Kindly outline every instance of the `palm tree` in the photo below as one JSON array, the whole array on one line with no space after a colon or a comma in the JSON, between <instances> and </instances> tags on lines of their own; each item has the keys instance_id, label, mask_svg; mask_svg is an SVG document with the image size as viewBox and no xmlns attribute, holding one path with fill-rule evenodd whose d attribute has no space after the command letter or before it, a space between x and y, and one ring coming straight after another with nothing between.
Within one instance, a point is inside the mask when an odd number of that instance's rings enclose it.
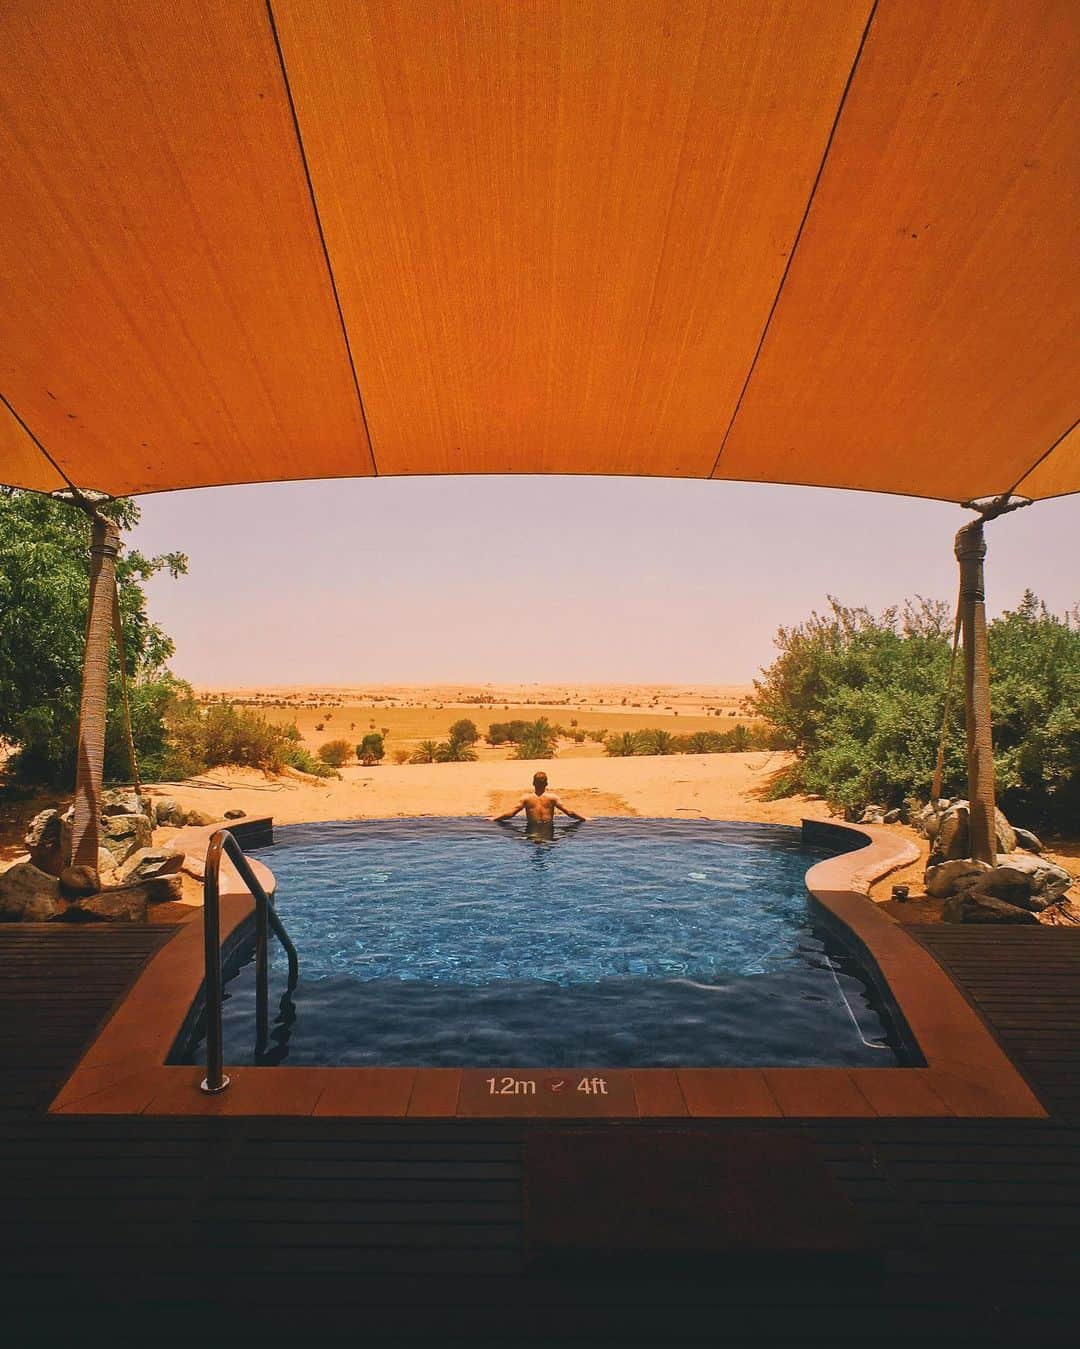
<instances>
[{"instance_id":1,"label":"palm tree","mask_svg":"<svg viewBox=\"0 0 1080 1349\"><path fill-rule=\"evenodd\" d=\"M663 729L655 729L644 733L642 737L643 749L645 753L656 755L671 755L679 752L673 734Z\"/></svg>"},{"instance_id":2,"label":"palm tree","mask_svg":"<svg viewBox=\"0 0 1080 1349\"><path fill-rule=\"evenodd\" d=\"M641 753L641 738L639 732L623 732L623 733L611 736L605 743L605 750L609 757L630 757Z\"/></svg>"},{"instance_id":3,"label":"palm tree","mask_svg":"<svg viewBox=\"0 0 1080 1349\"><path fill-rule=\"evenodd\" d=\"M437 746L435 753L435 762L471 762L477 760L477 753L469 745L458 739L453 737Z\"/></svg>"},{"instance_id":4,"label":"palm tree","mask_svg":"<svg viewBox=\"0 0 1080 1349\"><path fill-rule=\"evenodd\" d=\"M516 759L549 759L554 757L558 730L542 717L526 726L521 738L516 747L515 755Z\"/></svg>"},{"instance_id":5,"label":"palm tree","mask_svg":"<svg viewBox=\"0 0 1080 1349\"><path fill-rule=\"evenodd\" d=\"M694 754L703 754L713 752L714 736L708 732L697 732L687 737L687 752Z\"/></svg>"},{"instance_id":6,"label":"palm tree","mask_svg":"<svg viewBox=\"0 0 1080 1349\"><path fill-rule=\"evenodd\" d=\"M427 764L436 762L439 749L439 745L430 739L421 742L410 758L410 763Z\"/></svg>"}]
</instances>

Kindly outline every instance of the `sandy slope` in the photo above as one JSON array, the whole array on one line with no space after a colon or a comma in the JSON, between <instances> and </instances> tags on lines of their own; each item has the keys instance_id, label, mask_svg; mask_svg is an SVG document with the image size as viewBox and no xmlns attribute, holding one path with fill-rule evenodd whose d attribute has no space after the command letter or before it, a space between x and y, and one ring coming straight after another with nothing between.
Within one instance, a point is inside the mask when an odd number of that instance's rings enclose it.
<instances>
[{"instance_id":1,"label":"sandy slope","mask_svg":"<svg viewBox=\"0 0 1080 1349\"><path fill-rule=\"evenodd\" d=\"M258 772L220 769L200 780L207 784L153 789L156 794L176 796L184 805L219 817L226 808L240 808L251 814L270 814L281 824L320 820L430 815L441 816L485 815L504 808L529 787L534 770L547 770L551 788L582 814L724 819L795 823L804 816L825 817L829 813L823 802L798 797L770 803L760 798L762 789L785 762L784 754L755 753L551 761L546 763L517 761L345 768L341 780L316 782L266 778Z\"/></svg>"}]
</instances>

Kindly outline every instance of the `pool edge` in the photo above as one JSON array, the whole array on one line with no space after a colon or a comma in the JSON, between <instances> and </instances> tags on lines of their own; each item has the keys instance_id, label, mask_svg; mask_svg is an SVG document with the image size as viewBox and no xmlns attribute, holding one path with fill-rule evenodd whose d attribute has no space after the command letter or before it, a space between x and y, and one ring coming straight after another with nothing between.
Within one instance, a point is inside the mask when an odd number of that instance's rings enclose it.
<instances>
[{"instance_id":1,"label":"pool edge","mask_svg":"<svg viewBox=\"0 0 1080 1349\"><path fill-rule=\"evenodd\" d=\"M928 1118L1047 1118L1046 1111L970 1005L931 955L867 897L871 882L915 857L915 846L885 828L828 824L832 842L847 834L856 847L815 864L805 875L813 899L852 937L878 971L925 1058L925 1068L781 1068L630 1069L605 1072L615 1091L579 1097L552 1084L559 1072L521 1070L549 1087L548 1095L485 1097L475 1087L492 1069L255 1067L229 1066L230 1089L214 1097L198 1091L204 1069L165 1061L203 986L202 910L196 910L152 959L53 1100L49 1113L66 1115L293 1116L380 1119L685 1119ZM222 947L236 946L253 914L253 903L236 876L223 869L221 896ZM209 831L185 839L192 861L202 861ZM253 859L264 883L274 884L269 868ZM810 840L822 822L805 821L804 831Z\"/></svg>"}]
</instances>

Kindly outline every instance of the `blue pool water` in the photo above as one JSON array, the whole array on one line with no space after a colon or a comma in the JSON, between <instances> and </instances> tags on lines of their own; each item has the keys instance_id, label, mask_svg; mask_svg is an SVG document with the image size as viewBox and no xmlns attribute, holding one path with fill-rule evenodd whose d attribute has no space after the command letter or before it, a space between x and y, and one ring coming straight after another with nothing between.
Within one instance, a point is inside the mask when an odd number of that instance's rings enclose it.
<instances>
[{"instance_id":1,"label":"blue pool water","mask_svg":"<svg viewBox=\"0 0 1080 1349\"><path fill-rule=\"evenodd\" d=\"M866 983L843 951L815 924L804 882L806 869L825 852L803 846L800 830L756 825L633 819L595 821L561 830L553 841L530 840L521 828L468 820L350 822L281 828L274 846L258 853L277 877L277 908L300 954L300 983L290 1000L285 994L286 962L272 939L271 1016L278 1015L269 1046L258 1062L321 1065L705 1066L862 1065L888 1067L897 1063ZM227 986L224 1020L226 1062L251 1062L254 1051L254 965L249 962Z\"/></svg>"}]
</instances>

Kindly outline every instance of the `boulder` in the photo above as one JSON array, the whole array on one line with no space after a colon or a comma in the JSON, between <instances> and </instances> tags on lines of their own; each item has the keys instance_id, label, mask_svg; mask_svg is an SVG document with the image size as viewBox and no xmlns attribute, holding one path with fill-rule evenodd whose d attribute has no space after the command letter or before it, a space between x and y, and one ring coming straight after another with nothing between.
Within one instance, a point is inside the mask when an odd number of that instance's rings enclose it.
<instances>
[{"instance_id":1,"label":"boulder","mask_svg":"<svg viewBox=\"0 0 1080 1349\"><path fill-rule=\"evenodd\" d=\"M57 877L65 864L64 834L60 812L54 808L42 811L31 820L24 839L24 844L30 854L30 860L38 869Z\"/></svg>"},{"instance_id":2,"label":"boulder","mask_svg":"<svg viewBox=\"0 0 1080 1349\"><path fill-rule=\"evenodd\" d=\"M969 891L948 898L944 903L942 913L943 920L950 923L981 924L1039 924L1035 914L1027 910L974 891Z\"/></svg>"},{"instance_id":3,"label":"boulder","mask_svg":"<svg viewBox=\"0 0 1080 1349\"><path fill-rule=\"evenodd\" d=\"M857 823L870 824L880 824L884 822L885 812L885 807L877 804L868 804L863 811Z\"/></svg>"},{"instance_id":4,"label":"boulder","mask_svg":"<svg viewBox=\"0 0 1080 1349\"><path fill-rule=\"evenodd\" d=\"M1071 884L1071 876L1062 867L1039 856L1022 852L998 857L998 865L989 871L979 883L979 892L1035 912L1040 912L1061 899Z\"/></svg>"},{"instance_id":5,"label":"boulder","mask_svg":"<svg viewBox=\"0 0 1080 1349\"><path fill-rule=\"evenodd\" d=\"M61 896L59 879L40 869L30 862L14 864L0 875L0 921L50 921L66 909L67 905Z\"/></svg>"},{"instance_id":6,"label":"boulder","mask_svg":"<svg viewBox=\"0 0 1080 1349\"><path fill-rule=\"evenodd\" d=\"M1041 854L1044 846L1035 834L1025 829L1013 826L1017 847L1036 854Z\"/></svg>"},{"instance_id":7,"label":"boulder","mask_svg":"<svg viewBox=\"0 0 1080 1349\"><path fill-rule=\"evenodd\" d=\"M145 921L148 904L148 899L143 889L138 887L102 891L98 894L78 901L64 917L65 921L74 922L91 920L117 922Z\"/></svg>"},{"instance_id":8,"label":"boulder","mask_svg":"<svg viewBox=\"0 0 1080 1349\"><path fill-rule=\"evenodd\" d=\"M889 824L900 822L902 816L902 812L900 808L894 808L884 813L883 822Z\"/></svg>"},{"instance_id":9,"label":"boulder","mask_svg":"<svg viewBox=\"0 0 1080 1349\"><path fill-rule=\"evenodd\" d=\"M154 817L157 824L161 826L181 827L186 821L186 814L179 801L172 797L159 797L154 806Z\"/></svg>"},{"instance_id":10,"label":"boulder","mask_svg":"<svg viewBox=\"0 0 1080 1349\"><path fill-rule=\"evenodd\" d=\"M942 799L935 803L928 803L919 810L912 812L912 823L917 832L932 840L936 837L942 816L952 803L947 799Z\"/></svg>"},{"instance_id":11,"label":"boulder","mask_svg":"<svg viewBox=\"0 0 1080 1349\"><path fill-rule=\"evenodd\" d=\"M148 798L142 796L133 788L116 788L105 791L102 796L101 814L103 818L122 815L143 815L150 816L152 807Z\"/></svg>"},{"instance_id":12,"label":"boulder","mask_svg":"<svg viewBox=\"0 0 1080 1349\"><path fill-rule=\"evenodd\" d=\"M969 890L992 870L988 864L967 859L956 859L928 867L925 873L924 880L927 895L934 898L944 898Z\"/></svg>"},{"instance_id":13,"label":"boulder","mask_svg":"<svg viewBox=\"0 0 1080 1349\"><path fill-rule=\"evenodd\" d=\"M189 826L207 826L216 822L216 818L204 812L197 810L191 810L186 813L183 823Z\"/></svg>"},{"instance_id":14,"label":"boulder","mask_svg":"<svg viewBox=\"0 0 1080 1349\"><path fill-rule=\"evenodd\" d=\"M152 839L152 828L149 818L142 814L123 814L108 817L102 821L102 844L112 855L119 866L136 851L150 846Z\"/></svg>"},{"instance_id":15,"label":"boulder","mask_svg":"<svg viewBox=\"0 0 1080 1349\"><path fill-rule=\"evenodd\" d=\"M233 808L225 811L223 818L227 820L234 820L246 817L246 811L238 808Z\"/></svg>"},{"instance_id":16,"label":"boulder","mask_svg":"<svg viewBox=\"0 0 1080 1349\"><path fill-rule=\"evenodd\" d=\"M142 848L133 854L122 866L120 874L124 884L176 874L183 868L184 854L178 851L156 848Z\"/></svg>"},{"instance_id":17,"label":"boulder","mask_svg":"<svg viewBox=\"0 0 1080 1349\"><path fill-rule=\"evenodd\" d=\"M59 878L59 888L61 896L68 900L78 899L96 894L101 888L99 874L93 867L83 865L66 866L61 872Z\"/></svg>"},{"instance_id":18,"label":"boulder","mask_svg":"<svg viewBox=\"0 0 1080 1349\"><path fill-rule=\"evenodd\" d=\"M941 816L934 834L928 831L927 836L933 839L930 861L934 864L946 861L966 858L970 855L969 836L969 803L965 800L958 800L951 803ZM1015 834L1003 813L998 809L996 813L996 850L999 854L1012 852L1015 847Z\"/></svg>"}]
</instances>

